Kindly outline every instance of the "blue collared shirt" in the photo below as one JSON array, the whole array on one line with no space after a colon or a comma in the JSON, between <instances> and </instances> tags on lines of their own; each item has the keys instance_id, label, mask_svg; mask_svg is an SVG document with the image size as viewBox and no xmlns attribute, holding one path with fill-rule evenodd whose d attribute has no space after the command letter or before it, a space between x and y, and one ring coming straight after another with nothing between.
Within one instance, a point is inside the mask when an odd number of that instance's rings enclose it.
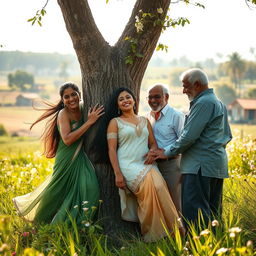
<instances>
[{"instance_id":1,"label":"blue collared shirt","mask_svg":"<svg viewBox=\"0 0 256 256\"><path fill-rule=\"evenodd\" d=\"M190 110L185 120L184 128L181 135L178 140L166 149L165 154L168 156L173 156L182 153L181 166L181 172L184 174L197 174L199 169L201 169L202 176L221 178L228 178L228 162L225 148L227 144L232 138L230 127L228 123L227 112L225 105L217 98L213 92L213 89L207 89L199 94L190 104Z\"/></svg>"},{"instance_id":2,"label":"blue collared shirt","mask_svg":"<svg viewBox=\"0 0 256 256\"><path fill-rule=\"evenodd\" d=\"M158 120L155 120L154 114L152 111L148 116L148 118L153 128L153 132L157 142L159 148L161 148L165 149L169 147L169 145L174 143L179 137L183 128L185 117L183 113L173 108L167 104L166 105L161 111Z\"/></svg>"}]
</instances>

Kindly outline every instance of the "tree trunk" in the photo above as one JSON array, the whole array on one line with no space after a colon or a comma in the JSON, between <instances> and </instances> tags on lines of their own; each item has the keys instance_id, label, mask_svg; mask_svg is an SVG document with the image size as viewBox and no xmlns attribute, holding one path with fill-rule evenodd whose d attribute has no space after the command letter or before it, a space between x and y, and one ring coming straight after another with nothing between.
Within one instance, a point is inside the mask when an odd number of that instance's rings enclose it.
<instances>
[{"instance_id":1,"label":"tree trunk","mask_svg":"<svg viewBox=\"0 0 256 256\"><path fill-rule=\"evenodd\" d=\"M137 0L129 20L121 36L115 46L109 46L102 36L97 27L92 16L87 0L74 0L70 1L64 0L57 0L61 9L67 29L69 33L80 64L82 79L83 95L86 114L90 106L97 104L104 104L111 93L120 87L126 87L132 89L139 102L139 93L142 79L147 66L156 46L162 27L153 25L154 19L164 19L171 0ZM114 182L114 175L113 171L109 165L101 164L94 164L99 181L103 203L100 211L103 222L104 228L107 233L114 233L119 230L131 230L132 225L121 220L120 215L120 203L117 189ZM138 39L136 52L143 54L143 58L138 57L134 57L133 64L125 64L125 59L130 53L130 42L125 40L127 36ZM151 13L156 16L145 23L142 32L138 34L135 27L135 16L138 15L140 10L146 13ZM97 127L97 123L87 133L85 139L85 149L90 159L92 159L90 149ZM157 8L163 8L163 13L161 15L157 12Z\"/></svg>"}]
</instances>

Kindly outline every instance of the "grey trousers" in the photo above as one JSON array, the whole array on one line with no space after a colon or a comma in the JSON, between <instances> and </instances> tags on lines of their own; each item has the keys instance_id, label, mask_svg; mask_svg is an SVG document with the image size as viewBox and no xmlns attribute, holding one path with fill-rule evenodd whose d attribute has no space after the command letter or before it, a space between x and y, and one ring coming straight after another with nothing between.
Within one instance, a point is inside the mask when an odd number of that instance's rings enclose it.
<instances>
[{"instance_id":1,"label":"grey trousers","mask_svg":"<svg viewBox=\"0 0 256 256\"><path fill-rule=\"evenodd\" d=\"M178 158L166 160L159 162L157 162L158 167L162 175L166 182L171 196L178 213L181 213L181 181L180 162L181 156L176 157Z\"/></svg>"}]
</instances>

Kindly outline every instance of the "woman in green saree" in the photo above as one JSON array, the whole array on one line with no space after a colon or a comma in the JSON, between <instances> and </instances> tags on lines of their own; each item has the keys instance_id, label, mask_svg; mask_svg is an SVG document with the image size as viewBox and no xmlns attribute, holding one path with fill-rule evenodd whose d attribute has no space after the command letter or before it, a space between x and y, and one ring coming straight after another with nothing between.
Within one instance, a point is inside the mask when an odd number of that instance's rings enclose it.
<instances>
[{"instance_id":1,"label":"woman in green saree","mask_svg":"<svg viewBox=\"0 0 256 256\"><path fill-rule=\"evenodd\" d=\"M82 136L98 119L103 113L103 106L96 105L88 111L88 120L84 122L81 103L80 105L80 92L77 86L72 83L66 83L60 87L60 95L61 99L57 105L47 104L50 106L43 115L31 125L31 129L37 123L45 119L50 117L43 134L44 148L44 153L47 158L55 157L55 163L53 169L53 173L38 187L31 193L21 196L15 197L13 201L18 211L19 215L30 221L37 223L57 223L69 221L72 217L78 225L84 220L86 220L85 216L92 218L95 211L94 208L98 206L99 200L99 187L94 169L90 161L83 150L82 143Z\"/></svg>"}]
</instances>

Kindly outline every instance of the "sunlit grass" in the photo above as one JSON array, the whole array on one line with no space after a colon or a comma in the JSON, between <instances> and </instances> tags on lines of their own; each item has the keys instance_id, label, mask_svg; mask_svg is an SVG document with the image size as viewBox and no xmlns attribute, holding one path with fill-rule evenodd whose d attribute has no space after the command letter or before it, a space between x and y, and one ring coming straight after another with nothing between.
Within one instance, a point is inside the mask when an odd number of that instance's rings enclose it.
<instances>
[{"instance_id":1,"label":"sunlit grass","mask_svg":"<svg viewBox=\"0 0 256 256\"><path fill-rule=\"evenodd\" d=\"M256 200L255 169L245 164L255 160L255 141L249 138L241 139L237 137L231 142L228 148L231 177L225 180L223 202L223 218L198 229L191 227L190 232L186 238L181 238L177 230L163 239L154 243L146 243L135 235L134 238L120 235L113 243L110 237L104 235L98 223L85 223L84 227L77 227L74 221L71 225L64 224L55 226L50 225L36 226L31 223L26 222L18 216L12 202L13 197L30 192L52 172L53 162L41 155L40 143L38 139L9 137L0 137L0 179L1 183L0 190L0 255L11 256L17 255L60 256L96 255L123 256L142 256L146 255L157 256L194 256L232 255L236 256L243 255L256 255L252 242L256 243L256 217L255 210Z\"/></svg>"}]
</instances>

